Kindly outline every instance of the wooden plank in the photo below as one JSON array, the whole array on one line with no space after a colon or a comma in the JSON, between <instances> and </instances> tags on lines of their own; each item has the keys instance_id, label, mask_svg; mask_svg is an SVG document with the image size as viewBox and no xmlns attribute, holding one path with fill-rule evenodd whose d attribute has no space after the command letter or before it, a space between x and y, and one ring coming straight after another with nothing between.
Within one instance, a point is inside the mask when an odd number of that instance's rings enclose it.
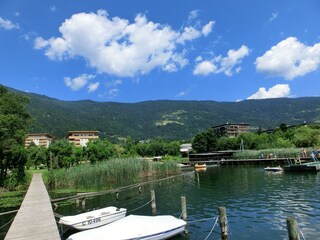
<instances>
[{"instance_id":1,"label":"wooden plank","mask_svg":"<svg viewBox=\"0 0 320 240\"><path fill-rule=\"evenodd\" d=\"M43 240L49 239L52 240L61 239L59 233L52 208L49 196L45 186L42 180L41 174L34 174L30 185L28 191L16 216L4 240L9 240L13 239L18 240L22 239Z\"/></svg>"}]
</instances>

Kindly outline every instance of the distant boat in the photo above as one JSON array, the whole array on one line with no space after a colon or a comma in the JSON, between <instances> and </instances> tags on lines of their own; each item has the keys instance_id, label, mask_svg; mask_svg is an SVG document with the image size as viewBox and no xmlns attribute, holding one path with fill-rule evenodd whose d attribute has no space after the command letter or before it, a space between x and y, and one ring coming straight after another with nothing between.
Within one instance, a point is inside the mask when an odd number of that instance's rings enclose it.
<instances>
[{"instance_id":1,"label":"distant boat","mask_svg":"<svg viewBox=\"0 0 320 240\"><path fill-rule=\"evenodd\" d=\"M290 164L286 166L282 167L284 168L284 171L294 171L298 172L309 171L319 171L320 169L320 162L318 161L314 162L310 162L297 164Z\"/></svg>"},{"instance_id":2,"label":"distant boat","mask_svg":"<svg viewBox=\"0 0 320 240\"><path fill-rule=\"evenodd\" d=\"M179 219L169 215L155 216L146 216L130 215L122 219L104 226L94 229L77 233L70 236L66 240L86 240L90 239L99 240L158 240L166 239L184 232L186 224L185 220Z\"/></svg>"},{"instance_id":3,"label":"distant boat","mask_svg":"<svg viewBox=\"0 0 320 240\"><path fill-rule=\"evenodd\" d=\"M205 163L198 163L194 165L194 168L197 169L206 169L206 167L207 167Z\"/></svg>"},{"instance_id":4,"label":"distant boat","mask_svg":"<svg viewBox=\"0 0 320 240\"><path fill-rule=\"evenodd\" d=\"M279 166L277 167L268 167L264 168L265 171L269 171L276 172L283 171L283 168Z\"/></svg>"},{"instance_id":5,"label":"distant boat","mask_svg":"<svg viewBox=\"0 0 320 240\"><path fill-rule=\"evenodd\" d=\"M117 208L112 206L104 208L72 216L65 216L60 218L59 223L78 230L85 230L94 228L102 226L118 220L124 218L126 214L127 209L123 208Z\"/></svg>"}]
</instances>

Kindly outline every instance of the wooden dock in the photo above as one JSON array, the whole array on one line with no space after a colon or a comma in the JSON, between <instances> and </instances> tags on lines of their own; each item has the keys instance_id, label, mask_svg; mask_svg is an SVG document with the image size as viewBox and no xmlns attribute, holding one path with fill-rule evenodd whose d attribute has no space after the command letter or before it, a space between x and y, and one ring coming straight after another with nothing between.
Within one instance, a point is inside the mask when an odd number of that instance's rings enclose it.
<instances>
[{"instance_id":1,"label":"wooden dock","mask_svg":"<svg viewBox=\"0 0 320 240\"><path fill-rule=\"evenodd\" d=\"M39 240L54 240L61 239L59 233L52 208L49 196L45 186L42 180L41 174L34 174L30 185L26 195L18 212L4 240L18 240L22 239Z\"/></svg>"}]
</instances>

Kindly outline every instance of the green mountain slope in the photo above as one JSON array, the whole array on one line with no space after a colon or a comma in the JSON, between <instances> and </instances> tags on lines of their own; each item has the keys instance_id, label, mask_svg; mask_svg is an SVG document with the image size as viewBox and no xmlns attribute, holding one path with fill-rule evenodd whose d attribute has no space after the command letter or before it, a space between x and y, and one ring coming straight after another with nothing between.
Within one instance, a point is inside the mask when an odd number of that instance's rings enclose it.
<instances>
[{"instance_id":1,"label":"green mountain slope","mask_svg":"<svg viewBox=\"0 0 320 240\"><path fill-rule=\"evenodd\" d=\"M63 101L36 94L18 92L30 97L30 103L28 107L28 112L34 117L34 123L29 132L43 132L51 134L58 137L64 137L69 130L96 130L101 132L101 137L123 137L130 136L135 139L144 139L160 137L168 139L187 139L204 130L209 127L226 123L247 123L254 127L260 127L265 129L277 127L282 123L291 124L300 124L304 122L320 122L320 97L312 97L291 99L287 98L277 99L253 100L247 100L240 102L191 101L172 101L168 100L154 101L148 101L135 103L96 102L87 100L81 101Z\"/></svg>"}]
</instances>

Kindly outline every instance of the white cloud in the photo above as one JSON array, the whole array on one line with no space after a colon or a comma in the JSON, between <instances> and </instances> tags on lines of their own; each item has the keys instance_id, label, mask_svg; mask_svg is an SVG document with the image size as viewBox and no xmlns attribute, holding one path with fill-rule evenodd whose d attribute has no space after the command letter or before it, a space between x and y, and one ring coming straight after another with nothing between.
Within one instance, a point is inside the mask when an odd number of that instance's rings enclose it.
<instances>
[{"instance_id":1,"label":"white cloud","mask_svg":"<svg viewBox=\"0 0 320 240\"><path fill-rule=\"evenodd\" d=\"M95 78L95 75L83 74L79 76L72 79L73 78L68 77L64 77L64 81L66 85L67 86L71 88L74 91L80 90L82 88L86 85L87 85L90 80ZM89 89L90 91L90 88Z\"/></svg>"},{"instance_id":2,"label":"white cloud","mask_svg":"<svg viewBox=\"0 0 320 240\"><path fill-rule=\"evenodd\" d=\"M199 14L199 10L192 10L189 14L188 20L189 22L192 21L192 20L197 18Z\"/></svg>"},{"instance_id":3,"label":"white cloud","mask_svg":"<svg viewBox=\"0 0 320 240\"><path fill-rule=\"evenodd\" d=\"M156 68L160 68L164 71L176 71L186 65L188 61L185 57L185 52L177 49L188 41L191 41L198 37L202 36L201 31L191 26L185 27L182 32L173 30L170 26L152 22L147 19L144 15L138 14L132 24L128 20L117 17L110 18L105 10L100 10L96 13L80 13L72 15L71 18L65 20L59 28L62 37L53 37L47 40L40 38L36 39L34 49L45 49L45 55L54 60L61 60L74 58L79 56L84 58L90 66L96 69L100 72L121 77L133 77L140 74L146 74Z\"/></svg>"},{"instance_id":4,"label":"white cloud","mask_svg":"<svg viewBox=\"0 0 320 240\"><path fill-rule=\"evenodd\" d=\"M108 93L110 97L114 97L118 95L119 91L119 89L115 88L111 89L108 91Z\"/></svg>"},{"instance_id":5,"label":"white cloud","mask_svg":"<svg viewBox=\"0 0 320 240\"><path fill-rule=\"evenodd\" d=\"M18 29L19 29L19 25L17 24L12 23L11 21L7 19L2 19L4 18L0 17L0 28L3 28L7 30Z\"/></svg>"},{"instance_id":6,"label":"white cloud","mask_svg":"<svg viewBox=\"0 0 320 240\"><path fill-rule=\"evenodd\" d=\"M202 34L205 36L208 36L209 34L209 32L210 34L215 23L214 21L210 21L209 23L204 26L203 26L202 30Z\"/></svg>"},{"instance_id":7,"label":"white cloud","mask_svg":"<svg viewBox=\"0 0 320 240\"><path fill-rule=\"evenodd\" d=\"M237 50L233 49L229 50L226 57L223 57L220 55L210 60L203 60L201 56L196 58L196 62L198 62L193 73L195 75L207 75L211 73L215 73L217 74L223 72L228 76L232 76L234 72L233 68L241 63L243 58L249 55L249 49L247 46L243 45ZM236 73L240 73L241 67L237 67L235 71Z\"/></svg>"},{"instance_id":8,"label":"white cloud","mask_svg":"<svg viewBox=\"0 0 320 240\"><path fill-rule=\"evenodd\" d=\"M212 62L208 61L202 61L202 62L197 64L193 72L194 75L204 75L204 76L208 75L213 72L215 72L217 71L217 67Z\"/></svg>"},{"instance_id":9,"label":"white cloud","mask_svg":"<svg viewBox=\"0 0 320 240\"><path fill-rule=\"evenodd\" d=\"M262 87L255 93L246 99L258 99L275 98L288 97L290 94L290 88L288 84L278 84L270 88L267 91L266 88Z\"/></svg>"},{"instance_id":10,"label":"white cloud","mask_svg":"<svg viewBox=\"0 0 320 240\"><path fill-rule=\"evenodd\" d=\"M179 43L183 44L187 41L191 41L195 39L200 37L201 36L201 32L197 30L193 27L186 27L185 26L184 31L180 36L177 41Z\"/></svg>"},{"instance_id":11,"label":"white cloud","mask_svg":"<svg viewBox=\"0 0 320 240\"><path fill-rule=\"evenodd\" d=\"M257 71L265 73L269 75L283 77L288 80L291 80L299 76L302 76L317 70L320 66L320 42L312 46L308 46L300 42L294 37L290 37L276 44L262 56L258 57L255 62Z\"/></svg>"},{"instance_id":12,"label":"white cloud","mask_svg":"<svg viewBox=\"0 0 320 240\"><path fill-rule=\"evenodd\" d=\"M94 82L96 83L92 83L88 85L88 92L93 92L97 90L100 84L99 82Z\"/></svg>"}]
</instances>

